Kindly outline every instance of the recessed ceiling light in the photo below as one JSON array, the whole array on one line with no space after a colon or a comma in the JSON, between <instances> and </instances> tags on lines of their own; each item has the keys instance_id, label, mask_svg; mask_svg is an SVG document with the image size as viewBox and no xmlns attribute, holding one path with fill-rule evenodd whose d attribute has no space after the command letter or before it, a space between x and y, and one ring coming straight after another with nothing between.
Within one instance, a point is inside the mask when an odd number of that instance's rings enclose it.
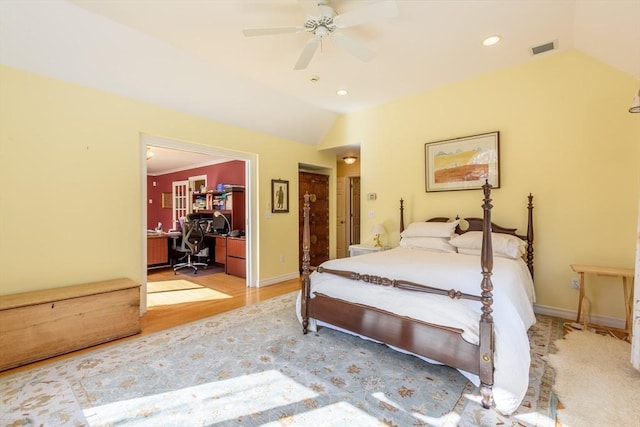
<instances>
[{"instance_id":1,"label":"recessed ceiling light","mask_svg":"<svg viewBox=\"0 0 640 427\"><path fill-rule=\"evenodd\" d=\"M489 46L494 45L501 41L501 36L497 35L493 35L486 38L482 41L482 45L485 46Z\"/></svg>"},{"instance_id":2,"label":"recessed ceiling light","mask_svg":"<svg viewBox=\"0 0 640 427\"><path fill-rule=\"evenodd\" d=\"M340 89L336 92L338 96L344 96L348 94L347 90L343 89Z\"/></svg>"}]
</instances>

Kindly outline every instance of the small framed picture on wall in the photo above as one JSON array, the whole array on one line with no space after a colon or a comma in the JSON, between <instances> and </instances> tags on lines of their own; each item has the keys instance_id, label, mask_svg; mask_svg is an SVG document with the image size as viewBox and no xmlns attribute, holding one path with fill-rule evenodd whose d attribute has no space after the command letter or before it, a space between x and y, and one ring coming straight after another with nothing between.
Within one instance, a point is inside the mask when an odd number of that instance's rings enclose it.
<instances>
[{"instance_id":1,"label":"small framed picture on wall","mask_svg":"<svg viewBox=\"0 0 640 427\"><path fill-rule=\"evenodd\" d=\"M276 179L272 179L271 182L271 195L272 199L271 206L271 213L285 213L289 212L289 181Z\"/></svg>"}]
</instances>

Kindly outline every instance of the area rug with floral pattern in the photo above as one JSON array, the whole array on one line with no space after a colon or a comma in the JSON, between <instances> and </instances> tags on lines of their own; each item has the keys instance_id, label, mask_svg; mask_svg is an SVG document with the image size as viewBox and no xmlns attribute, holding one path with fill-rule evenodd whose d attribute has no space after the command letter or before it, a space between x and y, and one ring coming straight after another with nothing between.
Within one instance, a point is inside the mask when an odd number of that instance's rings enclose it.
<instances>
[{"instance_id":1,"label":"area rug with floral pattern","mask_svg":"<svg viewBox=\"0 0 640 427\"><path fill-rule=\"evenodd\" d=\"M295 315L295 292L250 306L66 359L47 365L0 378L1 424L7 426L104 426L108 425L171 426L231 425L246 426L323 426L336 425L367 426L380 425L409 426L500 425L554 426L555 406L552 394L553 373L542 359L548 352L550 344L561 336L561 322L542 315L530 331L532 361L529 390L520 408L511 417L505 417L492 410L484 410L477 402L478 391L457 371L448 367L429 364L413 356L397 352L385 346L325 328L304 336Z\"/></svg>"}]
</instances>

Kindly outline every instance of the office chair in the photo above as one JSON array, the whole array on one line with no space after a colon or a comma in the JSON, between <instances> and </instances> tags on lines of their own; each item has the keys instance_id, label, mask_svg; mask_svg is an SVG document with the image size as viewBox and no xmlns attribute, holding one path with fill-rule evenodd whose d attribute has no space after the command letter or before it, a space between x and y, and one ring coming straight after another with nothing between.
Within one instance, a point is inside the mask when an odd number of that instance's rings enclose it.
<instances>
[{"instance_id":1,"label":"office chair","mask_svg":"<svg viewBox=\"0 0 640 427\"><path fill-rule=\"evenodd\" d=\"M177 251L186 254L186 262L179 263L174 265L174 274L177 274L177 270L188 267L193 269L196 275L199 267L207 268L208 264L201 262L193 262L191 257L197 257L199 253L205 249L204 240L204 231L202 227L202 222L198 220L186 220L182 226L182 241L181 246L176 248Z\"/></svg>"}]
</instances>

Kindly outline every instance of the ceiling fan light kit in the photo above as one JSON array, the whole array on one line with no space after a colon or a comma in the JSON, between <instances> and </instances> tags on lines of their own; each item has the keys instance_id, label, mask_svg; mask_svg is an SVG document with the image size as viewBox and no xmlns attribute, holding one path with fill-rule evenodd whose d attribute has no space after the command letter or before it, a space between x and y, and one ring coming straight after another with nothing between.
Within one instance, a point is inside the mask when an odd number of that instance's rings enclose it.
<instances>
[{"instance_id":1,"label":"ceiling fan light kit","mask_svg":"<svg viewBox=\"0 0 640 427\"><path fill-rule=\"evenodd\" d=\"M339 30L368 23L381 19L394 17L399 15L396 0L382 0L339 15L329 4L327 0L297 0L306 16L303 26L298 27L267 28L247 29L243 30L243 34L248 37L256 36L284 34L303 32L313 33L313 37L307 41L294 66L294 70L299 70L307 68L316 51L318 46L324 38L329 38L337 45L362 61L369 61L375 57L375 53L357 40L346 35Z\"/></svg>"}]
</instances>

